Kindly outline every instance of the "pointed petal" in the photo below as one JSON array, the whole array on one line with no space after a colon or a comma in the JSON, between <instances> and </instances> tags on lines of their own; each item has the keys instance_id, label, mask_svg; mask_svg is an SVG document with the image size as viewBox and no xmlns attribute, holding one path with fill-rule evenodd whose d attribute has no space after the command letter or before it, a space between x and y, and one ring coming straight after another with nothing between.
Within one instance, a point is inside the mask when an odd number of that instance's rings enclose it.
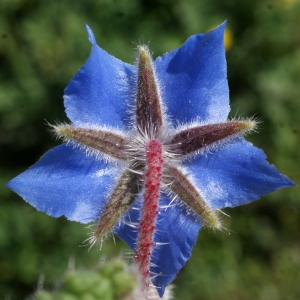
<instances>
[{"instance_id":1,"label":"pointed petal","mask_svg":"<svg viewBox=\"0 0 300 300\"><path fill-rule=\"evenodd\" d=\"M201 226L200 222L195 220L194 216L186 212L184 207L173 205L167 208L160 208L156 225L157 229L155 234L154 241L156 244L151 259L151 263L154 265L150 268L151 274L149 275L154 277L152 281L157 288L159 295L162 296L166 287L174 278L178 272L184 265L191 255L191 251L196 242L197 237ZM127 223L123 223L115 227L115 231L117 235L130 245L131 249L135 249L137 237L137 229L128 224L138 222L140 218L140 209L131 209L125 220ZM168 206L171 201L168 197L163 194L159 201L160 206ZM141 206L141 200L140 198L135 207L140 208Z\"/></svg>"},{"instance_id":2,"label":"pointed petal","mask_svg":"<svg viewBox=\"0 0 300 300\"><path fill-rule=\"evenodd\" d=\"M194 159L185 162L184 164L193 175L195 181L204 199L208 200L212 208L216 208L235 207L235 206L245 204L257 199L262 196L281 188L295 184L284 175L278 172L274 165L270 165L266 160L266 156L264 152L242 138L236 138L230 143L222 145L206 155L200 155Z\"/></svg>"},{"instance_id":3,"label":"pointed petal","mask_svg":"<svg viewBox=\"0 0 300 300\"><path fill-rule=\"evenodd\" d=\"M175 205L166 209L160 209L157 221L157 231L154 240L157 244L156 248L154 249L151 261L155 266L150 269L153 274L160 274L153 279L153 283L158 289L159 296L162 296L165 289L174 278L181 268L185 265L186 261L190 258L192 249L194 247L201 225L199 221L195 221L195 217L187 212L185 208ZM167 197L163 197L160 201L160 205L167 205L171 202Z\"/></svg>"},{"instance_id":4,"label":"pointed petal","mask_svg":"<svg viewBox=\"0 0 300 300\"><path fill-rule=\"evenodd\" d=\"M145 132L149 133L152 130L157 131L162 125L163 120L162 117L161 105L156 81L153 68L150 54L148 50L144 47L139 47L138 70L138 83L136 105L136 121L139 126L138 128ZM154 128L149 128L149 124L153 124Z\"/></svg>"},{"instance_id":5,"label":"pointed petal","mask_svg":"<svg viewBox=\"0 0 300 300\"><path fill-rule=\"evenodd\" d=\"M87 24L85 24L85 28L88 35L88 38L91 44L96 44L96 40L92 30L91 29Z\"/></svg>"},{"instance_id":6,"label":"pointed petal","mask_svg":"<svg viewBox=\"0 0 300 300\"><path fill-rule=\"evenodd\" d=\"M84 127L88 126L84 124L91 124L108 125L115 127L123 128L130 123L130 116L128 113L128 104L133 104L133 93L136 89L136 84L134 79L136 76L136 68L113 57L103 50L96 44L95 39L89 27L87 27L89 39L92 43L92 51L87 61L84 65L70 82L66 88L64 97L67 116L75 126Z\"/></svg>"},{"instance_id":7,"label":"pointed petal","mask_svg":"<svg viewBox=\"0 0 300 300\"><path fill-rule=\"evenodd\" d=\"M8 187L18 194L38 210L44 212L53 217L65 216L70 220L86 223L96 220L99 216L101 211L104 207L107 200L107 195L110 187L114 181L114 174L108 164L93 157L88 157L79 149L63 144L49 151L34 165L26 171L13 179L7 183Z\"/></svg>"},{"instance_id":8,"label":"pointed petal","mask_svg":"<svg viewBox=\"0 0 300 300\"><path fill-rule=\"evenodd\" d=\"M162 56L156 59L154 63L157 77L162 87L162 97L166 105L174 126L179 122L184 123L200 118L201 121L215 123L226 121L230 109L229 104L229 94L226 71L226 64L223 38L225 22L215 29L205 34L198 34L190 37L181 47Z\"/></svg>"}]
</instances>

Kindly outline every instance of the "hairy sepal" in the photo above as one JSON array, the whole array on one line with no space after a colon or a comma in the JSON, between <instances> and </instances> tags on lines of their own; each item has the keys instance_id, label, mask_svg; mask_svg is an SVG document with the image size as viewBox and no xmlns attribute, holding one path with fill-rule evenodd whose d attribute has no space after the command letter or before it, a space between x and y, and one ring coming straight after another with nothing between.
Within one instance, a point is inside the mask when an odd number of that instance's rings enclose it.
<instances>
[{"instance_id":1,"label":"hairy sepal","mask_svg":"<svg viewBox=\"0 0 300 300\"><path fill-rule=\"evenodd\" d=\"M194 126L181 130L175 134L171 141L171 145L176 146L178 152L182 155L186 155L200 150L205 147L221 142L231 137L238 135L244 134L254 129L257 123L253 120L237 121L233 120L227 122L214 124Z\"/></svg>"},{"instance_id":2,"label":"hairy sepal","mask_svg":"<svg viewBox=\"0 0 300 300\"><path fill-rule=\"evenodd\" d=\"M148 132L150 128L148 128L150 123L158 131L163 124L163 119L161 103L159 94L159 90L157 84L150 54L148 50L145 46L139 47L138 66L137 90L136 109L136 117L137 127L143 131L141 132Z\"/></svg>"},{"instance_id":3,"label":"hairy sepal","mask_svg":"<svg viewBox=\"0 0 300 300\"><path fill-rule=\"evenodd\" d=\"M57 135L63 138L68 142L69 141L77 142L85 147L94 149L100 153L109 156L110 158L114 158L124 160L126 159L126 138L121 135L108 130L100 129L95 129L75 127L71 125L59 125L54 127L55 131Z\"/></svg>"},{"instance_id":4,"label":"hairy sepal","mask_svg":"<svg viewBox=\"0 0 300 300\"><path fill-rule=\"evenodd\" d=\"M127 170L121 175L100 217L97 225L89 241L90 241L91 245L95 244L99 240L103 240L111 231L115 225L121 218L133 202L135 197L138 192L138 187L139 175L138 175Z\"/></svg>"},{"instance_id":5,"label":"hairy sepal","mask_svg":"<svg viewBox=\"0 0 300 300\"><path fill-rule=\"evenodd\" d=\"M209 205L201 196L199 192L194 185L183 172L176 167L169 165L165 167L164 174L164 183L173 194L178 196L185 204L203 220L206 225L212 228L217 229L221 229L222 227L221 223L217 215L216 211L212 209Z\"/></svg>"}]
</instances>

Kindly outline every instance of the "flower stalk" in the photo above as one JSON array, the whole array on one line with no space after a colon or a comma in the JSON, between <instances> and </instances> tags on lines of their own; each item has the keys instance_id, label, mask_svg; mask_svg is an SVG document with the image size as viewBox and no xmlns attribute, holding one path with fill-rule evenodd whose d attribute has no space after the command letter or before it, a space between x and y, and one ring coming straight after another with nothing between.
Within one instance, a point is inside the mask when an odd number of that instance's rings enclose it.
<instances>
[{"instance_id":1,"label":"flower stalk","mask_svg":"<svg viewBox=\"0 0 300 300\"><path fill-rule=\"evenodd\" d=\"M157 140L154 139L149 142L146 148L146 160L145 187L142 209L142 213L138 230L137 248L134 257L139 266L143 278L143 282L146 286L148 277L150 273L151 256L153 247L153 243L155 231L155 223L158 212L159 198L162 174L163 157L162 153L163 151L161 143Z\"/></svg>"}]
</instances>

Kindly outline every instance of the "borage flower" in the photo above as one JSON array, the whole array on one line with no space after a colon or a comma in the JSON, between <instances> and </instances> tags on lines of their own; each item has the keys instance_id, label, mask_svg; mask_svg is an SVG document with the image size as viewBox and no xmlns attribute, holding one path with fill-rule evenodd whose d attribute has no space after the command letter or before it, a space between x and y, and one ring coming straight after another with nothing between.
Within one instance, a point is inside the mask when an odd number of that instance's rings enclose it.
<instances>
[{"instance_id":1,"label":"borage flower","mask_svg":"<svg viewBox=\"0 0 300 300\"><path fill-rule=\"evenodd\" d=\"M222 229L218 214L219 209L245 204L277 189L294 184L286 177L279 173L275 167L267 163L265 153L245 140L242 135L255 128L255 120L228 120L229 106L228 85L226 77L226 63L223 42L224 23L211 32L192 36L180 47L152 61L147 46L138 47L137 66L129 65L109 55L97 45L92 31L86 26L92 49L90 57L66 88L64 97L67 116L73 124L54 126L55 132L67 142L49 151L32 167L6 184L37 209L54 217L65 216L70 220L86 223L98 221L90 240L92 244L106 237L109 232L113 232L129 244L134 252L134 258L139 267L145 289L152 281L160 296L190 256L199 231L202 225Z\"/></svg>"}]
</instances>

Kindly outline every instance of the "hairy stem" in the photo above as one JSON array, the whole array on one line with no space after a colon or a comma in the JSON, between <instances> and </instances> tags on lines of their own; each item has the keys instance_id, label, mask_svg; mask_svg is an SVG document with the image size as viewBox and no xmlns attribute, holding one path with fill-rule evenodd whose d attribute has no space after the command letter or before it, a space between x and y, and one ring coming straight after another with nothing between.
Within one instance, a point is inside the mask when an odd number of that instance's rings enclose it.
<instances>
[{"instance_id":1,"label":"hairy stem","mask_svg":"<svg viewBox=\"0 0 300 300\"><path fill-rule=\"evenodd\" d=\"M150 272L150 261L153 245L153 239L155 231L155 223L158 212L158 202L161 182L162 174L162 166L163 162L162 153L162 146L160 142L156 140L150 140L146 148L146 164L145 183L145 187L141 218L138 233L137 247L135 255L135 260L138 264L142 275L145 287L147 286L149 281L148 276Z\"/></svg>"}]
</instances>

